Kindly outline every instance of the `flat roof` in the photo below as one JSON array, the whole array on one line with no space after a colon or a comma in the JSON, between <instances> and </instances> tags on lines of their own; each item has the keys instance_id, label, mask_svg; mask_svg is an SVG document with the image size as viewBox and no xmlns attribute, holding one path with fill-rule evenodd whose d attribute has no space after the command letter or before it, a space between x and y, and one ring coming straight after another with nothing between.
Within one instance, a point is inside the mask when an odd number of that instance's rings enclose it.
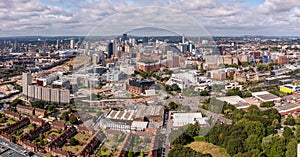
<instances>
[{"instance_id":1,"label":"flat roof","mask_svg":"<svg viewBox=\"0 0 300 157\"><path fill-rule=\"evenodd\" d=\"M260 92L256 92L252 93L252 97L253 96L259 99L260 100L265 102L270 101L277 101L281 100L281 98L275 95L270 93L267 91L262 91Z\"/></svg>"},{"instance_id":2,"label":"flat roof","mask_svg":"<svg viewBox=\"0 0 300 157\"><path fill-rule=\"evenodd\" d=\"M282 75L280 76L274 77L266 78L266 80L271 80L280 79L289 78L291 77L286 75Z\"/></svg>"},{"instance_id":3,"label":"flat roof","mask_svg":"<svg viewBox=\"0 0 300 157\"><path fill-rule=\"evenodd\" d=\"M150 106L142 105L140 106L139 106L136 113L135 118L142 118L146 116L156 116L164 114L162 112L164 108L163 106L158 106L152 105Z\"/></svg>"},{"instance_id":4,"label":"flat roof","mask_svg":"<svg viewBox=\"0 0 300 157\"><path fill-rule=\"evenodd\" d=\"M203 118L201 113L199 112L195 113L173 113L173 126L176 127L185 126L183 125L191 124L195 123L197 120L201 122L202 117Z\"/></svg>"},{"instance_id":5,"label":"flat roof","mask_svg":"<svg viewBox=\"0 0 300 157\"><path fill-rule=\"evenodd\" d=\"M137 128L138 129L146 129L148 124L148 122L134 121L133 121L131 125L132 130L133 129Z\"/></svg>"},{"instance_id":6,"label":"flat roof","mask_svg":"<svg viewBox=\"0 0 300 157\"><path fill-rule=\"evenodd\" d=\"M289 103L291 104L286 104L279 106L278 106L273 107L279 111L277 112L286 112L291 111L296 109L300 109L300 105L295 104L293 103Z\"/></svg>"},{"instance_id":7,"label":"flat roof","mask_svg":"<svg viewBox=\"0 0 300 157\"><path fill-rule=\"evenodd\" d=\"M247 103L247 101L239 96L228 96L224 97L216 97L217 100L218 98L218 100L226 102L232 105L236 105L235 106L240 104L243 103Z\"/></svg>"}]
</instances>

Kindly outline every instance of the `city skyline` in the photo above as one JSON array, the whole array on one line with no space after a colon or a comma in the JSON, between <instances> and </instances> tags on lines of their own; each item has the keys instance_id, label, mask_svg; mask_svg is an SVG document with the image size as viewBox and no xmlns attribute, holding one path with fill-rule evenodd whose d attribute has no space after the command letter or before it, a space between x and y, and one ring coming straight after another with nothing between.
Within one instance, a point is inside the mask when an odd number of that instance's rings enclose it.
<instances>
[{"instance_id":1,"label":"city skyline","mask_svg":"<svg viewBox=\"0 0 300 157\"><path fill-rule=\"evenodd\" d=\"M277 36L296 36L300 35L298 26L300 17L300 4L295 0L284 1L274 0L259 0L255 1L245 0L209 0L201 1L179 0L170 1L164 0L149 1L145 0L140 1L132 0L121 1L117 0L81 1L67 0L69 1L53 0L15 0L9 3L5 2L0 2L1 9L0 14L3 23L0 27L0 36L33 36L80 35L84 36L88 35L91 30L102 22L117 14L128 13L119 16L127 20L122 20L125 22L133 16L135 21L143 21L144 16L134 16L130 11L139 8L146 14L142 7L156 7L165 8L174 11L168 14L168 10L160 15L151 15L157 19L155 20L168 22L179 30L187 28L185 25L175 25L183 21L173 18L178 16L174 12L186 16L202 25L212 36L233 36L254 35ZM115 35L108 31L106 32L101 32L100 36ZM117 32L123 33L121 27L112 28ZM152 22L150 26L156 26L156 21ZM149 26L147 23L141 26ZM192 33L198 30L191 30ZM172 20L175 24L171 24Z\"/></svg>"}]
</instances>

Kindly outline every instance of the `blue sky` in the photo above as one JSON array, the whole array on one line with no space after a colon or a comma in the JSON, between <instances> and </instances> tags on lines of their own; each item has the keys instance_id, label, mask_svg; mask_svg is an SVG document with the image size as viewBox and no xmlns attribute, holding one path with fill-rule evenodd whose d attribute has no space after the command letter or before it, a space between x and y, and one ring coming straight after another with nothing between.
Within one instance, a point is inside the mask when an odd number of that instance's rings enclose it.
<instances>
[{"instance_id":1,"label":"blue sky","mask_svg":"<svg viewBox=\"0 0 300 157\"><path fill-rule=\"evenodd\" d=\"M213 35L230 36L253 35L292 36L299 36L300 32L299 28L300 22L300 5L299 0L196 0L12 0L10 1L0 1L0 18L2 23L0 25L0 36L37 35L87 35L96 27L105 25L109 22L103 23L108 18L113 18L109 20L110 27L106 27L107 30L103 29L99 35L107 35L114 32L118 33L130 28L146 26L168 27L177 31L189 31L190 33L198 30L190 27L197 27L191 23L195 20L200 23L202 29L207 30L209 34ZM135 11L129 11L142 7L148 7L150 6L164 7L167 11L153 12L153 10L142 9L138 10L139 14ZM149 17L147 21L143 20L145 16ZM189 19L189 22L184 21L184 18ZM119 16L111 16L116 14ZM175 13L172 11L179 11Z\"/></svg>"}]
</instances>

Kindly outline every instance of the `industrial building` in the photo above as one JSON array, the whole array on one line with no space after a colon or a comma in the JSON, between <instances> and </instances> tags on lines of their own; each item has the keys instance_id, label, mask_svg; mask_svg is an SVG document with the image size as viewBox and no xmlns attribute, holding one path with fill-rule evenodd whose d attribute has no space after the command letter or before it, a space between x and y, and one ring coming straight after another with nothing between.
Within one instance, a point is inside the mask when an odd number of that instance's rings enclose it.
<instances>
[{"instance_id":1,"label":"industrial building","mask_svg":"<svg viewBox=\"0 0 300 157\"><path fill-rule=\"evenodd\" d=\"M296 86L291 84L288 84L280 86L280 91L284 92L285 93L291 94L291 93L300 91L300 86Z\"/></svg>"},{"instance_id":2,"label":"industrial building","mask_svg":"<svg viewBox=\"0 0 300 157\"><path fill-rule=\"evenodd\" d=\"M251 104L250 104L244 99L239 96L228 96L224 97L217 97L215 98L221 101L226 102L234 106L238 109L242 109L245 110L249 107L250 107Z\"/></svg>"},{"instance_id":3,"label":"industrial building","mask_svg":"<svg viewBox=\"0 0 300 157\"><path fill-rule=\"evenodd\" d=\"M172 124L174 128L176 128L184 126L188 124L193 124L198 123L199 125L206 126L208 125L207 118L201 116L203 115L199 112L195 113L171 113L173 119Z\"/></svg>"},{"instance_id":4,"label":"industrial building","mask_svg":"<svg viewBox=\"0 0 300 157\"><path fill-rule=\"evenodd\" d=\"M266 91L263 91L259 92L253 92L252 95L253 98L258 100L262 102L278 101L282 100L281 99L281 98L277 96Z\"/></svg>"}]
</instances>

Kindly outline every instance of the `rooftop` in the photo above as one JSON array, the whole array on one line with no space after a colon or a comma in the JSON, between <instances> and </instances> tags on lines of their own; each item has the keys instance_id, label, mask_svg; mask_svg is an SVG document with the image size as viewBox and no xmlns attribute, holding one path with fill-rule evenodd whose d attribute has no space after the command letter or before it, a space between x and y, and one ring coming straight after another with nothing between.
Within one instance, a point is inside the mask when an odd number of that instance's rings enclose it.
<instances>
[{"instance_id":1,"label":"rooftop","mask_svg":"<svg viewBox=\"0 0 300 157\"><path fill-rule=\"evenodd\" d=\"M219 97L215 98L218 99L218 100L226 102L237 107L238 108L240 108L246 106L250 106L250 104L244 99L239 96L229 96L225 97Z\"/></svg>"},{"instance_id":2,"label":"rooftop","mask_svg":"<svg viewBox=\"0 0 300 157\"><path fill-rule=\"evenodd\" d=\"M264 102L271 101L277 101L281 100L281 98L275 95L270 93L267 91L263 91L259 92L256 92L252 93L252 96L259 99L260 100Z\"/></svg>"},{"instance_id":3,"label":"rooftop","mask_svg":"<svg viewBox=\"0 0 300 157\"><path fill-rule=\"evenodd\" d=\"M203 119L202 115L199 111L198 113L173 113L173 126L176 127L180 127L188 124L192 124L196 122L198 122L202 124L206 123Z\"/></svg>"},{"instance_id":4,"label":"rooftop","mask_svg":"<svg viewBox=\"0 0 300 157\"><path fill-rule=\"evenodd\" d=\"M118 120L133 120L134 112L125 111L121 111L111 110L109 114L108 114L106 118Z\"/></svg>"},{"instance_id":5,"label":"rooftop","mask_svg":"<svg viewBox=\"0 0 300 157\"><path fill-rule=\"evenodd\" d=\"M139 106L136 113L135 118L142 118L148 116L157 116L161 115L164 109L164 107L162 106L153 106L155 105L151 106L150 106L143 105Z\"/></svg>"},{"instance_id":6,"label":"rooftop","mask_svg":"<svg viewBox=\"0 0 300 157\"><path fill-rule=\"evenodd\" d=\"M288 112L296 109L300 109L300 105L292 103L288 103L290 104L286 104L279 106L275 106L274 108L278 110L279 113L284 112Z\"/></svg>"}]
</instances>

